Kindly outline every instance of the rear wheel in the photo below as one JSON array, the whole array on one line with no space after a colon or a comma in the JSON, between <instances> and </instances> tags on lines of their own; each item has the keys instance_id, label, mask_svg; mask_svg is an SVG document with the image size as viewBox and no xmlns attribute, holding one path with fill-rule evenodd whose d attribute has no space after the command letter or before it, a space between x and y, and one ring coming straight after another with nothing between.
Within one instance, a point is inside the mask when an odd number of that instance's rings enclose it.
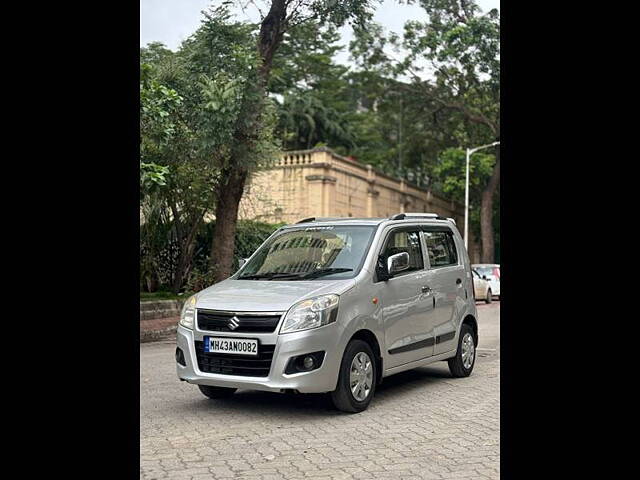
<instances>
[{"instance_id":1,"label":"rear wheel","mask_svg":"<svg viewBox=\"0 0 640 480\"><path fill-rule=\"evenodd\" d=\"M485 302L488 304L492 302L492 293L490 289L487 292Z\"/></svg>"},{"instance_id":2,"label":"rear wheel","mask_svg":"<svg viewBox=\"0 0 640 480\"><path fill-rule=\"evenodd\" d=\"M352 413L360 412L366 409L371 401L375 391L376 375L376 368L374 353L368 343L358 339L350 341L346 349L341 363L337 387L330 395L333 405L339 410Z\"/></svg>"},{"instance_id":3,"label":"rear wheel","mask_svg":"<svg viewBox=\"0 0 640 480\"><path fill-rule=\"evenodd\" d=\"M470 375L474 367L476 355L476 346L475 336L470 325L464 323L461 328L456 356L449 359L448 364L451 374L455 377L466 377Z\"/></svg>"},{"instance_id":4,"label":"rear wheel","mask_svg":"<svg viewBox=\"0 0 640 480\"><path fill-rule=\"evenodd\" d=\"M198 385L198 387L203 394L207 397L211 399L216 399L225 398L229 397L234 394L237 389L235 388L231 388L221 387L202 385Z\"/></svg>"}]
</instances>

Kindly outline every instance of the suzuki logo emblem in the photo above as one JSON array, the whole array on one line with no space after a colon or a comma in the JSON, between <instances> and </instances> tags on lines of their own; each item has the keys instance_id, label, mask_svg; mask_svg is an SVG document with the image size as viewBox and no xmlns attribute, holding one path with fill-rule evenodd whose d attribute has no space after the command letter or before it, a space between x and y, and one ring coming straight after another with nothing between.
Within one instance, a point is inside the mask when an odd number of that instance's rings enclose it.
<instances>
[{"instance_id":1,"label":"suzuki logo emblem","mask_svg":"<svg viewBox=\"0 0 640 480\"><path fill-rule=\"evenodd\" d=\"M237 316L235 316L231 318L228 323L228 327L230 330L234 330L239 327L240 323L240 321Z\"/></svg>"}]
</instances>

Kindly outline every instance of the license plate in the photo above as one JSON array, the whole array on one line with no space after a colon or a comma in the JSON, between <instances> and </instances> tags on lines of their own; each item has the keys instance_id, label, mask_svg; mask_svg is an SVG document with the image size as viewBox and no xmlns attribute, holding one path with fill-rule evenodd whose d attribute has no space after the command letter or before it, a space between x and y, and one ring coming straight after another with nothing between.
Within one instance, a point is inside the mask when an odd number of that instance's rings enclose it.
<instances>
[{"instance_id":1,"label":"license plate","mask_svg":"<svg viewBox=\"0 0 640 480\"><path fill-rule=\"evenodd\" d=\"M258 340L254 339L240 339L225 337L204 337L204 349L205 353L225 353L258 356Z\"/></svg>"}]
</instances>

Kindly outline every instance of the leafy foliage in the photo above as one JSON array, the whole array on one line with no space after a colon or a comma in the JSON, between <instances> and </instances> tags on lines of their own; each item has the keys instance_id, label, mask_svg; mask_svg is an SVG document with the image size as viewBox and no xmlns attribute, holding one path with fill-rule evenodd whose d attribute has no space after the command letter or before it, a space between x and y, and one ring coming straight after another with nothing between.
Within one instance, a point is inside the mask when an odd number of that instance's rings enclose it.
<instances>
[{"instance_id":1,"label":"leafy foliage","mask_svg":"<svg viewBox=\"0 0 640 480\"><path fill-rule=\"evenodd\" d=\"M285 149L308 149L320 143L328 144L336 148L344 147L348 150L354 146L354 136L344 115L325 105L320 98L311 93L295 94L285 96L284 101L280 108L280 120L279 127L282 131L283 145Z\"/></svg>"},{"instance_id":2,"label":"leafy foliage","mask_svg":"<svg viewBox=\"0 0 640 480\"><path fill-rule=\"evenodd\" d=\"M429 16L428 22L412 21L406 23L403 46L409 53L398 67L398 71L408 72L413 76L416 90L435 100L443 107L458 113L463 120L484 128L461 140L474 143L492 141L499 137L500 87L500 20L498 11L494 9L483 15L474 1L449 0L420 0L420 4ZM423 69L417 65L421 59L429 63L434 82L424 82L416 73ZM431 89L425 87L425 83L430 83Z\"/></svg>"},{"instance_id":3,"label":"leafy foliage","mask_svg":"<svg viewBox=\"0 0 640 480\"><path fill-rule=\"evenodd\" d=\"M259 25L234 21L225 6L204 11L201 27L174 52L155 42L140 50L141 143L141 239L142 273L147 288L191 289L221 278L274 227L237 224L237 214L225 215L239 203L245 183L255 170L267 166L281 149L303 149L325 144L346 155L417 184L439 190L461 202L464 198L464 152L459 146L474 146L500 139L500 55L498 11L481 12L474 1L446 0L407 1L422 5L430 20L407 22L403 37L387 33L371 21L371 9L377 2L362 0L265 0L267 15ZM471 229L480 231L480 200L483 192L495 177L499 160L487 151L474 154L471 164ZM337 28L347 22L354 27L354 39L348 47L357 68L350 69L335 60L341 49ZM499 228L499 203L490 206L495 230ZM214 223L204 221L212 215L219 217L219 237L214 237ZM216 275L216 255L224 258ZM400 48L406 57L396 58Z\"/></svg>"},{"instance_id":4,"label":"leafy foliage","mask_svg":"<svg viewBox=\"0 0 640 480\"><path fill-rule=\"evenodd\" d=\"M406 23L403 39L395 35L384 36L379 29L376 36L361 28L350 48L368 74L399 76L409 76L412 80L400 88L408 92L413 105L417 107L418 117L411 125L420 125L427 133L417 132L412 147L406 148L402 139L397 140L398 149L415 154L426 151L433 160L433 151L429 152L428 144L441 149L462 145L473 146L487 144L500 139L500 17L496 9L483 14L474 0L420 0L406 3L420 3L428 17L427 21L410 21ZM481 231L483 261L492 262L494 254L494 198L498 188L500 172L500 157L497 149L497 157L490 176L486 178L481 194L479 223ZM396 59L386 46L407 52L403 59ZM401 173L402 155L399 150L399 169ZM416 161L415 156L406 165ZM432 167L425 170L433 172Z\"/></svg>"},{"instance_id":5,"label":"leafy foliage","mask_svg":"<svg viewBox=\"0 0 640 480\"><path fill-rule=\"evenodd\" d=\"M264 102L261 127L256 136L258 140L244 160L255 167L275 154L277 147L271 135L276 119L275 110L268 99L251 95L253 89L248 87L256 82L257 58L255 51L255 26L231 21L225 8L205 12L202 27L186 41L176 53L157 43L141 50L141 66L141 157L144 161L141 178L142 207L141 246L143 254L143 274L149 278L149 285L168 284L175 292L181 288L189 273L193 259L196 237L204 223L204 218L215 210L220 172L230 163L232 151L236 148L235 130L238 124L243 122L242 109L245 104Z\"/></svg>"},{"instance_id":6,"label":"leafy foliage","mask_svg":"<svg viewBox=\"0 0 640 480\"><path fill-rule=\"evenodd\" d=\"M239 265L239 260L251 256L260 245L278 228L284 224L270 224L259 222L240 220L238 224L235 236L235 248L233 262L233 269L236 271ZM191 291L198 291L203 289L214 283L214 277L209 268L209 250L213 237L213 233L215 229L215 221L205 225L198 237L194 257L194 267L189 276L186 288Z\"/></svg>"},{"instance_id":7,"label":"leafy foliage","mask_svg":"<svg viewBox=\"0 0 640 480\"><path fill-rule=\"evenodd\" d=\"M168 167L151 163L147 163L141 162L140 166L141 194L141 199L152 194L160 187L166 186L167 178L169 171Z\"/></svg>"},{"instance_id":8,"label":"leafy foliage","mask_svg":"<svg viewBox=\"0 0 640 480\"><path fill-rule=\"evenodd\" d=\"M215 227L215 220L205 224L199 231L195 241L195 246L193 254L193 266L184 285L184 291L195 292L207 287L213 283L212 274L208 267L208 261L209 249ZM235 248L233 265L237 270L240 258L248 258L281 224L269 224L261 222L243 220L238 223L235 239ZM156 256L157 266L160 280L156 288L157 289L170 285L173 273L178 266L180 247L176 238L169 236ZM148 290L147 285L141 284L142 290Z\"/></svg>"},{"instance_id":9,"label":"leafy foliage","mask_svg":"<svg viewBox=\"0 0 640 480\"><path fill-rule=\"evenodd\" d=\"M466 163L466 154L464 150L460 149L448 149L442 152L434 169L435 182L439 189L457 202L464 203L465 193ZM470 163L470 198L478 198L486 181L490 176L495 160L494 155L477 152Z\"/></svg>"},{"instance_id":10,"label":"leafy foliage","mask_svg":"<svg viewBox=\"0 0 640 480\"><path fill-rule=\"evenodd\" d=\"M466 152L461 149L447 149L441 153L433 170L435 187L457 202L465 204ZM494 155L477 152L473 156L470 162L470 176L469 194L470 199L469 212L469 228L474 236L479 237L481 233L480 228L480 218L479 213L481 193L491 174L495 161Z\"/></svg>"}]
</instances>

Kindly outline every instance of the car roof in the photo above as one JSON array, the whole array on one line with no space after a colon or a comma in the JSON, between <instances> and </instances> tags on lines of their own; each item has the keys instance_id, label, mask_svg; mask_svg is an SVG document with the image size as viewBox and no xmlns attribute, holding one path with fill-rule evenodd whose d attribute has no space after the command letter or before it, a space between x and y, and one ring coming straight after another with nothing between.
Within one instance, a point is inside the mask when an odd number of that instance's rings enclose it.
<instances>
[{"instance_id":1,"label":"car roof","mask_svg":"<svg viewBox=\"0 0 640 480\"><path fill-rule=\"evenodd\" d=\"M364 218L342 217L313 217L301 220L294 224L290 224L283 227L284 228L300 227L310 225L317 226L354 225L360 225L377 226L384 223L403 224L419 223L441 225L456 225L454 220L430 213L402 213L393 215L387 218Z\"/></svg>"},{"instance_id":2,"label":"car roof","mask_svg":"<svg viewBox=\"0 0 640 480\"><path fill-rule=\"evenodd\" d=\"M319 226L317 227L328 226L378 226L384 224L402 225L403 224L411 225L417 223L427 225L447 225L452 226L450 222L441 220L423 219L409 219L397 221L393 221L388 219L379 219L367 218L365 219L352 219L341 221L330 220L290 224L283 226L282 229L288 229L310 227Z\"/></svg>"}]
</instances>

